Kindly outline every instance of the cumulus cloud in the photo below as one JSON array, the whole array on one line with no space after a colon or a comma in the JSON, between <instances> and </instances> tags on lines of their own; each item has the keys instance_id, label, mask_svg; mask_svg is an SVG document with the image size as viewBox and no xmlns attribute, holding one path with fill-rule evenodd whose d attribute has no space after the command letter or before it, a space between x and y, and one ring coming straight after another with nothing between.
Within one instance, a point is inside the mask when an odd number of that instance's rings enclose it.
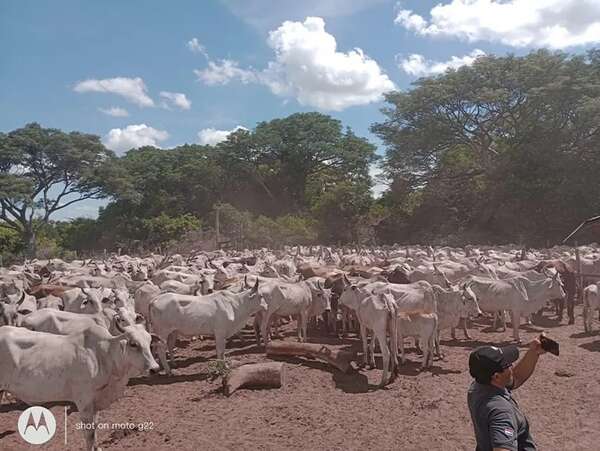
<instances>
[{"instance_id":1,"label":"cumulus cloud","mask_svg":"<svg viewBox=\"0 0 600 451\"><path fill-rule=\"evenodd\" d=\"M183 110L189 110L191 107L191 101L188 100L185 94L181 93L177 93L163 91L159 94L161 98L166 99L160 104L164 108L170 109L171 106L177 107Z\"/></svg>"},{"instance_id":2,"label":"cumulus cloud","mask_svg":"<svg viewBox=\"0 0 600 451\"><path fill-rule=\"evenodd\" d=\"M129 115L128 111L122 108L118 107L111 107L107 109L102 108L98 108L99 111L107 115L115 117L128 117Z\"/></svg>"},{"instance_id":3,"label":"cumulus cloud","mask_svg":"<svg viewBox=\"0 0 600 451\"><path fill-rule=\"evenodd\" d=\"M403 9L398 12L395 23L424 36L450 36L472 41L492 41L515 47L540 46L560 49L600 42L600 1L596 0L453 0L446 4L439 4L431 9L429 21L409 10Z\"/></svg>"},{"instance_id":4,"label":"cumulus cloud","mask_svg":"<svg viewBox=\"0 0 600 451\"><path fill-rule=\"evenodd\" d=\"M209 61L208 64L208 68L201 70L194 70L194 72L202 82L210 86L227 84L232 81L238 79L245 84L258 81L258 77L255 71L242 69L239 67L239 63L232 60L224 59L219 62Z\"/></svg>"},{"instance_id":5,"label":"cumulus cloud","mask_svg":"<svg viewBox=\"0 0 600 451\"><path fill-rule=\"evenodd\" d=\"M449 68L456 69L465 65L471 65L479 57L485 55L484 51L476 49L468 55L462 56L463 57L452 56L450 60L443 62L428 60L422 55L418 54L412 54L407 58L399 59L398 64L401 69L409 75L418 76L422 76L435 75L443 73Z\"/></svg>"},{"instance_id":6,"label":"cumulus cloud","mask_svg":"<svg viewBox=\"0 0 600 451\"><path fill-rule=\"evenodd\" d=\"M142 78L135 78L117 77L109 79L90 79L80 82L75 85L74 90L79 93L92 92L99 92L116 94L121 96L127 100L141 107L150 107L154 106L153 100L148 96L146 87Z\"/></svg>"},{"instance_id":7,"label":"cumulus cloud","mask_svg":"<svg viewBox=\"0 0 600 451\"><path fill-rule=\"evenodd\" d=\"M116 128L110 130L103 140L104 145L118 154L122 154L131 149L146 146L160 147L159 143L167 139L170 135L165 131L158 130L144 124L139 124L135 125L130 125L123 129Z\"/></svg>"},{"instance_id":8,"label":"cumulus cloud","mask_svg":"<svg viewBox=\"0 0 600 451\"><path fill-rule=\"evenodd\" d=\"M199 53L201 54L208 59L209 57L205 47L201 44L200 43L197 38L194 37L194 38L187 42L187 46L189 50L195 53Z\"/></svg>"},{"instance_id":9,"label":"cumulus cloud","mask_svg":"<svg viewBox=\"0 0 600 451\"><path fill-rule=\"evenodd\" d=\"M226 140L229 135L234 132L241 129L246 130L248 129L244 127L239 125L231 130L219 130L212 128L207 128L202 130L198 133L199 143L203 145L215 145L221 142Z\"/></svg>"},{"instance_id":10,"label":"cumulus cloud","mask_svg":"<svg viewBox=\"0 0 600 451\"><path fill-rule=\"evenodd\" d=\"M209 85L226 84L238 78L242 83L260 83L265 85L276 95L296 98L300 104L328 110L342 110L350 106L366 104L380 99L383 93L395 89L393 83L374 60L370 59L359 47L347 52L338 52L335 37L325 31L325 21L319 17L307 17L304 22L286 21L277 29L269 33L268 43L275 53L275 59L269 63L264 70L242 69L236 61L223 60L219 63L209 62L209 67L202 71L195 71L201 81Z\"/></svg>"}]
</instances>

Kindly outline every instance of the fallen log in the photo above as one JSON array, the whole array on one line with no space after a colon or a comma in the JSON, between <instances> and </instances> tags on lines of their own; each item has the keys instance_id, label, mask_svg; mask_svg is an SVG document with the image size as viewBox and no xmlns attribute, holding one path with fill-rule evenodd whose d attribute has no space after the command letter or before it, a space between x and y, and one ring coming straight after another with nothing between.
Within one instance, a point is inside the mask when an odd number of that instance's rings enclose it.
<instances>
[{"instance_id":1,"label":"fallen log","mask_svg":"<svg viewBox=\"0 0 600 451\"><path fill-rule=\"evenodd\" d=\"M284 341L271 341L266 347L266 354L268 357L281 356L307 357L321 360L326 362L344 373L349 373L352 369L351 362L356 359L356 353L350 351L333 349L321 344L303 343Z\"/></svg>"},{"instance_id":2,"label":"fallen log","mask_svg":"<svg viewBox=\"0 0 600 451\"><path fill-rule=\"evenodd\" d=\"M229 396L238 389L244 387L261 387L278 388L283 386L285 381L285 368L283 363L279 362L270 362L268 363L263 363L247 364L235 367L223 378L223 387L225 395Z\"/></svg>"}]
</instances>

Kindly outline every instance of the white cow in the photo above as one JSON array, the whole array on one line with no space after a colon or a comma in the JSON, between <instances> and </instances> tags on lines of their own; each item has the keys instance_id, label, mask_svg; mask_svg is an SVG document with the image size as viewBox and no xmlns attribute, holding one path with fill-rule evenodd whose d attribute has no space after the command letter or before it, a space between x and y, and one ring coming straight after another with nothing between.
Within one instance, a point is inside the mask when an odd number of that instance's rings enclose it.
<instances>
[{"instance_id":1,"label":"white cow","mask_svg":"<svg viewBox=\"0 0 600 451\"><path fill-rule=\"evenodd\" d=\"M163 340L167 341L171 363L173 363L173 350L176 338L178 334L186 336L211 335L215 337L217 355L217 359L223 359L226 347L226 339L238 333L245 325L250 316L261 309L265 310L267 306L259 290L257 281L254 287L239 293L234 293L227 291L221 291L204 296L194 296L165 293L160 295L152 301L149 307L149 319L153 332ZM159 348L159 357L164 369L170 374L171 370L167 362L164 348Z\"/></svg>"},{"instance_id":2,"label":"white cow","mask_svg":"<svg viewBox=\"0 0 600 451\"><path fill-rule=\"evenodd\" d=\"M519 328L521 315L527 315L537 311L544 305L547 299L554 299L566 296L559 280L558 276L537 281L531 281L521 276L503 280L493 280L481 277L470 277L470 287L477 297L481 311L494 312L506 310L510 311L513 328L513 338L520 343Z\"/></svg>"},{"instance_id":3,"label":"white cow","mask_svg":"<svg viewBox=\"0 0 600 451\"><path fill-rule=\"evenodd\" d=\"M387 293L381 293L374 295L368 296L358 301L355 310L360 326L360 330L363 346L363 361L365 365L370 362L371 367L375 368L374 347L375 338L377 338L381 350L383 365L382 379L379 385L381 387L385 385L388 381L388 371L391 371L391 377L389 381L393 379L398 363L397 354L398 346L397 339L398 335L397 326L397 314L396 305L391 295ZM367 350L367 330L372 330L373 334L370 344L370 359L368 358L369 354ZM387 336L389 331L390 339L390 347L388 347Z\"/></svg>"},{"instance_id":4,"label":"white cow","mask_svg":"<svg viewBox=\"0 0 600 451\"><path fill-rule=\"evenodd\" d=\"M66 335L78 332L93 325L101 326L108 330L111 334L116 335L116 319L117 311L107 308L99 312L92 314L75 313L46 308L32 313L23 318L21 325L26 328L31 330L62 335Z\"/></svg>"},{"instance_id":5,"label":"white cow","mask_svg":"<svg viewBox=\"0 0 600 451\"><path fill-rule=\"evenodd\" d=\"M303 281L302 282L290 283L279 282L271 284L263 290L263 295L268 306L264 315L261 326L261 333L265 346L269 340L269 324L274 315L283 316L297 316L297 331L298 341L303 342L307 340L307 328L309 313L312 303L312 294L309 285Z\"/></svg>"},{"instance_id":6,"label":"white cow","mask_svg":"<svg viewBox=\"0 0 600 451\"><path fill-rule=\"evenodd\" d=\"M415 337L422 345L423 358L422 365L422 370L428 367L432 364L433 358L433 353L438 327L438 318L436 313L408 313L398 312L398 325L397 327L401 352L401 361L404 365L405 360L404 347L404 337Z\"/></svg>"},{"instance_id":7,"label":"white cow","mask_svg":"<svg viewBox=\"0 0 600 451\"><path fill-rule=\"evenodd\" d=\"M98 420L97 413L109 407L112 402L121 397L130 378L151 371L157 370L158 366L150 351L151 336L141 328L128 327L120 336L112 336L103 328L95 326L72 335L61 336L14 327L0 327L0 391L7 391L17 398L31 405L50 402L72 402L76 405L83 423L95 424L92 428L83 430L88 451L97 450L95 426Z\"/></svg>"}]
</instances>

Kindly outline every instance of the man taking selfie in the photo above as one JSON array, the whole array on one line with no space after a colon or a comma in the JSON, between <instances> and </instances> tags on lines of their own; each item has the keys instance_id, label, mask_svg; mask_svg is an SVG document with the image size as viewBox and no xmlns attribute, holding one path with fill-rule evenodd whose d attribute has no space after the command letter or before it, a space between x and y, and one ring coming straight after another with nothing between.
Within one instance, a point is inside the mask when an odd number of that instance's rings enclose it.
<instances>
[{"instance_id":1,"label":"man taking selfie","mask_svg":"<svg viewBox=\"0 0 600 451\"><path fill-rule=\"evenodd\" d=\"M469 367L470 373L474 379L468 391L468 404L475 432L477 444L476 451L533 451L537 449L529 428L529 423L525 415L521 411L511 394L511 390L518 388L530 377L536 366L539 356L545 352L538 338L530 343L529 348L521 360L513 367L519 356L519 349L515 346L498 347L490 346L482 346L471 352L469 359Z\"/></svg>"}]
</instances>

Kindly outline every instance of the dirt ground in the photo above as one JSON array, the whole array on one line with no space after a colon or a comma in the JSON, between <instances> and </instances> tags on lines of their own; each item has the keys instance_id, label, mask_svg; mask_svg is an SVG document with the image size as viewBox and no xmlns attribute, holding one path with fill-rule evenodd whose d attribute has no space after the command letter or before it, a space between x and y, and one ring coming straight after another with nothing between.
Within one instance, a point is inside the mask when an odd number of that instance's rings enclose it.
<instances>
[{"instance_id":1,"label":"dirt ground","mask_svg":"<svg viewBox=\"0 0 600 451\"><path fill-rule=\"evenodd\" d=\"M382 370L361 370L353 374L343 374L315 360L286 359L286 384L282 389L260 390L241 389L228 398L223 396L218 382L210 382L208 374L208 361L215 358L214 343L210 340L179 343L173 376L156 375L131 380L124 397L100 414L104 429L98 431L98 441L104 450L287 450L473 450L475 446L466 400L466 392L471 380L467 367L468 352L481 344L506 344L511 336L510 329L505 333L490 331L490 321L484 320L473 325L471 342L460 339L452 342L447 331L442 342L445 360L435 360L432 370L419 372L420 357L409 347L408 362L401 368L399 377L384 389L376 389ZM522 326L521 331L524 344L544 330L561 344L561 356L543 355L534 374L526 384L515 392L515 397L530 420L533 435L540 450L600 450L600 334L584 335L580 306L578 306L576 324L569 327L564 319L560 326L549 311L537 326ZM17 419L26 406L20 402L0 406L0 450L42 449L46 450L83 449L82 433L75 428L80 416L76 411L66 417L67 441L65 446L65 408L59 405L51 407L57 422L56 436L44 446L26 445L17 432ZM228 349L230 358L252 362L268 361L261 350L250 344L251 332L247 331L248 344L242 347L236 340ZM314 336L310 341L360 349L360 342L352 335L344 340ZM294 340L294 329L286 330L286 340ZM135 430L115 424L135 424Z\"/></svg>"}]
</instances>

